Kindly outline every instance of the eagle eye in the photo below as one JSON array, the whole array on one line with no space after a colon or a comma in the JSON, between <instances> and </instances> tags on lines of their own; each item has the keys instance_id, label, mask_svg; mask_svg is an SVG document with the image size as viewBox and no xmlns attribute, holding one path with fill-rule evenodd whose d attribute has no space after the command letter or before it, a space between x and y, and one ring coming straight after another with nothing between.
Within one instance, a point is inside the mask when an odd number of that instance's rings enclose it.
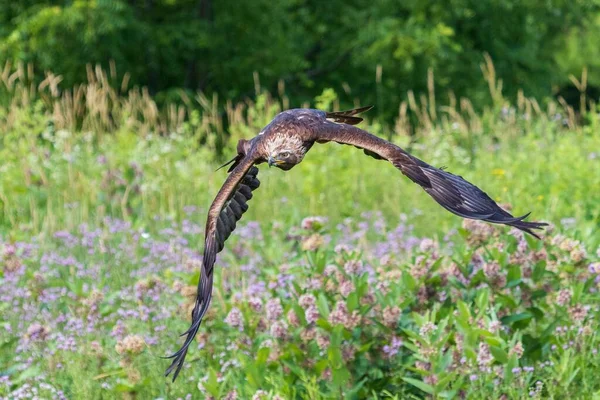
<instances>
[{"instance_id":1,"label":"eagle eye","mask_svg":"<svg viewBox=\"0 0 600 400\"><path fill-rule=\"evenodd\" d=\"M285 159L290 157L291 153L288 151L283 151L278 154L278 157L281 159Z\"/></svg>"}]
</instances>

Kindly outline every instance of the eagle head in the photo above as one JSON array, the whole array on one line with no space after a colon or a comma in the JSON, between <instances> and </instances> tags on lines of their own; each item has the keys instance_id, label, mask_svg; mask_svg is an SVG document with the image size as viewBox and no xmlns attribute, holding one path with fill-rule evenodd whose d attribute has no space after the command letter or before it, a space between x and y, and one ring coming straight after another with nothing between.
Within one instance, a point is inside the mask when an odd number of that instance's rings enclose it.
<instances>
[{"instance_id":1,"label":"eagle head","mask_svg":"<svg viewBox=\"0 0 600 400\"><path fill-rule=\"evenodd\" d=\"M274 166L283 170L289 170L302 161L309 148L298 138L294 137L276 136L268 141L265 145L266 150L264 155L269 166Z\"/></svg>"}]
</instances>

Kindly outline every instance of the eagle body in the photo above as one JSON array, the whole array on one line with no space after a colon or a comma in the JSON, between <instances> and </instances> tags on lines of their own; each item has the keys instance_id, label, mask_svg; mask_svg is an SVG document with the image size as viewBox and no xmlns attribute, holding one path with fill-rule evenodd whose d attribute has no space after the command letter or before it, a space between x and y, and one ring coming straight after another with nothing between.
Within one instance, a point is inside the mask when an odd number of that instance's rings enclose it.
<instances>
[{"instance_id":1,"label":"eagle body","mask_svg":"<svg viewBox=\"0 0 600 400\"><path fill-rule=\"evenodd\" d=\"M289 170L301 162L314 144L332 142L353 146L363 150L366 154L380 160L386 160L412 181L420 186L438 203L447 210L464 218L476 219L511 226L539 238L533 230L542 229L545 223L524 221L528 214L516 218L500 207L483 191L461 177L432 166L408 153L400 147L354 126L363 120L357 115L373 107L364 107L347 111L329 112L313 109L292 109L281 112L256 136L249 140L239 140L237 147L237 155L224 166L230 165L227 178L209 208L205 230L205 241L200 280L190 328L183 334L186 338L182 348L168 358L174 358L165 375L174 371L173 380L177 377L183 365L189 346L197 333L201 322L208 309L212 297L213 271L217 253L223 249L225 242L248 207L248 202L259 185L257 164L265 163L283 170Z\"/></svg>"}]
</instances>

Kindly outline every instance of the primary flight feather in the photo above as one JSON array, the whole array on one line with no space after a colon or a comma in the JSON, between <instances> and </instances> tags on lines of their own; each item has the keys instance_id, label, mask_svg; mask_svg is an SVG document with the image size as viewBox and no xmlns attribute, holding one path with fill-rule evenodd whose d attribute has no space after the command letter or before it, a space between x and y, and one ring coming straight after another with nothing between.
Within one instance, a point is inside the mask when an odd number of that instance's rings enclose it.
<instances>
[{"instance_id":1,"label":"primary flight feather","mask_svg":"<svg viewBox=\"0 0 600 400\"><path fill-rule=\"evenodd\" d=\"M330 113L313 109L291 109L278 114L257 136L250 140L240 140L237 147L238 155L224 166L230 165L228 176L209 209L205 231L205 244L197 295L190 328L181 335L187 337L180 350L170 356L174 360L166 371L166 376L174 371L173 380L177 377L183 365L189 346L197 333L202 320L208 309L212 297L213 271L217 253L222 250L225 242L248 207L248 202L259 185L257 164L266 163L284 170L288 170L300 163L314 143L335 142L354 146L361 149L369 156L388 161L414 182L420 185L433 199L450 212L463 217L512 226L539 238L533 230L539 229L548 224L537 222L529 222L524 220L529 214L516 218L500 207L487 194L461 177L432 166L411 155L401 148L391 143L354 126L363 120L357 114L369 110L371 106L357 109Z\"/></svg>"}]
</instances>

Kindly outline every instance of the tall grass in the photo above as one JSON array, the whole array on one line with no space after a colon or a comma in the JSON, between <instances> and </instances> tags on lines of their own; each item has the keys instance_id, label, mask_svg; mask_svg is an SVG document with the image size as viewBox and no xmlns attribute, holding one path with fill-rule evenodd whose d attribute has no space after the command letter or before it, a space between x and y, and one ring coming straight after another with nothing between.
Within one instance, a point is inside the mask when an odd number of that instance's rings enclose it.
<instances>
[{"instance_id":1,"label":"tall grass","mask_svg":"<svg viewBox=\"0 0 600 400\"><path fill-rule=\"evenodd\" d=\"M256 99L235 104L199 93L192 97L182 92L180 103L160 107L144 88L129 88L127 73L120 79L113 64L108 71L88 66L88 82L70 89L60 88L60 77L50 73L38 78L31 67L5 65L0 76L0 152L3 162L0 189L0 229L11 232L16 227L28 234L79 221L98 220L107 215L136 220L159 212L179 217L184 204L207 204L224 176L212 170L222 158L228 157L238 139L252 137L278 112L291 106L281 83L277 97L264 92L256 75ZM544 108L535 100L520 94L515 105L502 96L502 83L496 75L491 59L487 57L481 69L489 85L492 105L480 111L467 99L448 93L445 99L435 93L433 71L428 71L429 91L422 95L407 92L407 100L401 104L393 128L371 120L364 126L374 133L387 137L435 164L449 166L453 172L464 173L500 199L513 202L527 210L546 210L549 218L566 214L596 223L599 214L585 193L597 186L596 164L565 169L565 165L585 164L597 144L598 113L589 111L580 116L564 102L548 102ZM376 187L401 180L394 169L352 154L350 150L319 146L310 153L314 161L305 163L287 175L271 174L262 191L266 201L255 207L260 216L262 204L285 196L299 209L330 214L341 218L352 213L353 202L358 200L366 207L375 206L371 194ZM408 196L399 202L394 191L384 193L382 205L387 216L396 215L417 205L427 211L434 210L433 204L421 204L421 194L406 184ZM339 109L339 99L334 91L327 91L317 98L315 107ZM583 205L565 213L562 209L571 204L573 194ZM349 206L335 206L324 197L310 198L314 191ZM595 110L595 105L582 97L582 111ZM365 171L372 171L369 180L364 179ZM528 152L516 151L525 146ZM329 186L330 179L338 181Z\"/></svg>"}]
</instances>

